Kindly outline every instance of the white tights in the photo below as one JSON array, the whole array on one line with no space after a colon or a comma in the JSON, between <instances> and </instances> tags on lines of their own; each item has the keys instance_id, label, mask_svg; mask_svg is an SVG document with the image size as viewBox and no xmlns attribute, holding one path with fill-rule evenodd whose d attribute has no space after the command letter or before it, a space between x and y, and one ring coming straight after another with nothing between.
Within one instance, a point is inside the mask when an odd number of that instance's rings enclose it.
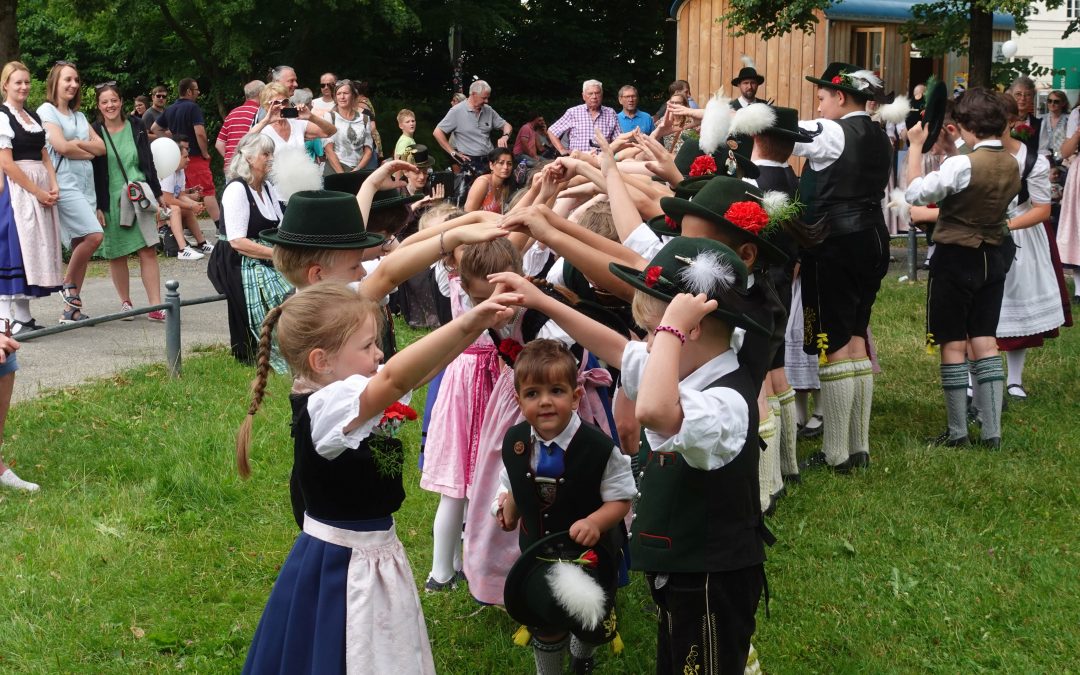
<instances>
[{"instance_id":1,"label":"white tights","mask_svg":"<svg viewBox=\"0 0 1080 675\"><path fill-rule=\"evenodd\" d=\"M442 494L433 524L433 555L432 568L429 576L438 583L445 583L451 580L457 570L461 570L461 537L467 500L463 498L454 498Z\"/></svg>"}]
</instances>

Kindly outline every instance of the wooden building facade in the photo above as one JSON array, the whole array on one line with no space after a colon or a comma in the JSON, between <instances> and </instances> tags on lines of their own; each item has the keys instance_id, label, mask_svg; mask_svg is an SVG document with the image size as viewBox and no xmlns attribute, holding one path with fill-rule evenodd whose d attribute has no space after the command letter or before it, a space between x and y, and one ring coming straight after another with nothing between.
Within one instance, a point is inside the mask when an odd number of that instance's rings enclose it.
<instances>
[{"instance_id":1,"label":"wooden building facade","mask_svg":"<svg viewBox=\"0 0 1080 675\"><path fill-rule=\"evenodd\" d=\"M742 66L741 56L753 58L757 71L766 78L757 96L774 101L778 105L796 108L803 119L816 117L816 88L804 79L805 75L820 76L829 62L840 61L868 67L878 73L885 82L886 91L909 93L914 84L924 82L932 73L952 86L966 83L967 56L952 54L939 58L923 58L900 36L899 28L910 16L911 1L903 0L841 0L821 14L814 33L795 31L767 41L752 35L734 36L732 29L717 20L730 9L730 0L675 0L670 15L678 22L676 67L677 77L688 81L697 100L702 103L717 90L734 97L738 91L729 83ZM994 15L994 41L1008 40L1014 23L1009 15Z\"/></svg>"}]
</instances>

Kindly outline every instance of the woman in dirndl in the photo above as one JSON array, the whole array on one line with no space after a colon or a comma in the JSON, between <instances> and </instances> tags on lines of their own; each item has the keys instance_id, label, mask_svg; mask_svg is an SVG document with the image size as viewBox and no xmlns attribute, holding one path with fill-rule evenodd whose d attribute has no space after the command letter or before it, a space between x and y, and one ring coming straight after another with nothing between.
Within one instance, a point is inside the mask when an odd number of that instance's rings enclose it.
<instances>
[{"instance_id":1,"label":"woman in dirndl","mask_svg":"<svg viewBox=\"0 0 1080 675\"><path fill-rule=\"evenodd\" d=\"M7 178L0 200L0 266L0 321L6 321L12 335L44 328L31 317L30 300L48 295L59 290L63 281L62 262L57 212L55 207L59 194L56 177L46 146L46 134L36 113L24 108L30 89L30 75L26 66L14 60L4 66L0 78L4 101L0 109L0 169Z\"/></svg>"}]
</instances>

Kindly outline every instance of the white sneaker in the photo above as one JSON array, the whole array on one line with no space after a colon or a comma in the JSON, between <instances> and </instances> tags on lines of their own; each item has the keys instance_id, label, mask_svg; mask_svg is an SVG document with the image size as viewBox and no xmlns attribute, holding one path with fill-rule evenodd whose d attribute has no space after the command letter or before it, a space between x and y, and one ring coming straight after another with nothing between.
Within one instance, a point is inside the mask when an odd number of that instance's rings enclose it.
<instances>
[{"instance_id":1,"label":"white sneaker","mask_svg":"<svg viewBox=\"0 0 1080 675\"><path fill-rule=\"evenodd\" d=\"M187 246L177 254L177 259L182 260L189 260L193 261L202 259L205 255L195 250L194 246Z\"/></svg>"},{"instance_id":2,"label":"white sneaker","mask_svg":"<svg viewBox=\"0 0 1080 675\"><path fill-rule=\"evenodd\" d=\"M204 240L201 244L196 244L192 247L196 250L204 254L209 254L214 250L214 245L210 244L209 242Z\"/></svg>"},{"instance_id":3,"label":"white sneaker","mask_svg":"<svg viewBox=\"0 0 1080 675\"><path fill-rule=\"evenodd\" d=\"M127 301L123 301L121 307L120 311L122 312L129 311L133 309L133 304ZM128 316L121 319L123 321L133 321L135 316Z\"/></svg>"},{"instance_id":4,"label":"white sneaker","mask_svg":"<svg viewBox=\"0 0 1080 675\"><path fill-rule=\"evenodd\" d=\"M39 485L22 479L17 476L14 471L9 469L0 475L0 485L14 489L31 492L35 492L41 489Z\"/></svg>"}]
</instances>

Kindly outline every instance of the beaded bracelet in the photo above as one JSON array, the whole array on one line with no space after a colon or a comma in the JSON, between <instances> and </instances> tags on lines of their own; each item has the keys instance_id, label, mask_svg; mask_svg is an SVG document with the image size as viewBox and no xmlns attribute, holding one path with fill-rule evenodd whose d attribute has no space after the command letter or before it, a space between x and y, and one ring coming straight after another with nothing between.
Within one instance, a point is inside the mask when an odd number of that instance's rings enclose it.
<instances>
[{"instance_id":1,"label":"beaded bracelet","mask_svg":"<svg viewBox=\"0 0 1080 675\"><path fill-rule=\"evenodd\" d=\"M671 334L678 338L681 344L685 344L686 340L686 335L681 331L673 327L665 325L659 325L654 330L655 333L666 332Z\"/></svg>"}]
</instances>

